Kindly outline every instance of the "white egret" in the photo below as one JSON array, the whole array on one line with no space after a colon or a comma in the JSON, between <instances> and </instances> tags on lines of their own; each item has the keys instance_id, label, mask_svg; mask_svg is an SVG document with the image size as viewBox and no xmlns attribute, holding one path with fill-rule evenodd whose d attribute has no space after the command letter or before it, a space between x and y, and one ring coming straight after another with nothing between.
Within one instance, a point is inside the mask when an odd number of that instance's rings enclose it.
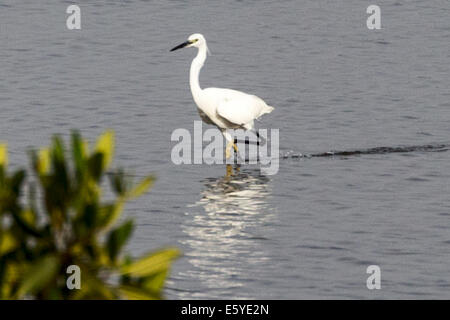
<instances>
[{"instance_id":1,"label":"white egret","mask_svg":"<svg viewBox=\"0 0 450 320\"><path fill-rule=\"evenodd\" d=\"M231 156L230 151L232 146L237 153L237 147L231 136L226 130L229 129L239 129L252 130L254 127L254 121L264 114L272 112L274 108L268 105L259 97L231 89L221 88L211 88L201 89L199 82L199 75L207 56L208 49L206 41L203 35L199 34L192 34L187 41L177 46L170 50L171 51L187 47L194 47L198 48L198 55L193 59L190 70L190 87L194 101L197 105L199 114L201 118L205 123L217 126L222 132L227 141L226 152L226 159Z\"/></svg>"}]
</instances>

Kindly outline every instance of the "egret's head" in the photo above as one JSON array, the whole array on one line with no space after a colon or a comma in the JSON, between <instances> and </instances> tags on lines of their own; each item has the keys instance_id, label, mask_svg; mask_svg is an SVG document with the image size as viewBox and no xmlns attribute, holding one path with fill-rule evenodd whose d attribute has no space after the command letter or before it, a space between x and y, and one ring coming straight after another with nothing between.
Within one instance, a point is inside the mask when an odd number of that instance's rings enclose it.
<instances>
[{"instance_id":1,"label":"egret's head","mask_svg":"<svg viewBox=\"0 0 450 320\"><path fill-rule=\"evenodd\" d=\"M203 35L201 34L196 33L189 36L187 41L171 49L170 51L174 51L182 48L189 47L195 47L199 48L203 46L207 47L206 46L206 41Z\"/></svg>"}]
</instances>

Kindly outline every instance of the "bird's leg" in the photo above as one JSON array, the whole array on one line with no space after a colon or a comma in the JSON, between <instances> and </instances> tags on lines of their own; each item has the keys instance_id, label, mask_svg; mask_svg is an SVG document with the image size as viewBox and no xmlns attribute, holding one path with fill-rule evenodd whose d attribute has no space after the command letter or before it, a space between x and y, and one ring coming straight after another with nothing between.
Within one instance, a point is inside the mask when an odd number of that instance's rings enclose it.
<instances>
[{"instance_id":1,"label":"bird's leg","mask_svg":"<svg viewBox=\"0 0 450 320\"><path fill-rule=\"evenodd\" d=\"M233 170L232 165L228 164L226 166L226 176L227 178L231 176L232 176L233 172Z\"/></svg>"},{"instance_id":2,"label":"bird's leg","mask_svg":"<svg viewBox=\"0 0 450 320\"><path fill-rule=\"evenodd\" d=\"M237 142L237 138L235 138L233 142L233 146L235 153L238 153Z\"/></svg>"},{"instance_id":3,"label":"bird's leg","mask_svg":"<svg viewBox=\"0 0 450 320\"><path fill-rule=\"evenodd\" d=\"M228 142L226 146L225 153L226 159L230 158L231 156L230 150L233 143L232 142Z\"/></svg>"},{"instance_id":4,"label":"bird's leg","mask_svg":"<svg viewBox=\"0 0 450 320\"><path fill-rule=\"evenodd\" d=\"M230 177L238 175L240 172L240 167L241 166L237 165L233 168L233 165L229 164L227 164L226 167L226 178L230 178ZM234 172L233 170L234 168Z\"/></svg>"},{"instance_id":5,"label":"bird's leg","mask_svg":"<svg viewBox=\"0 0 450 320\"><path fill-rule=\"evenodd\" d=\"M227 159L231 157L231 153L230 151L232 146L236 154L238 151L237 145L233 142L231 142L231 141L227 143L225 152L226 158Z\"/></svg>"}]
</instances>

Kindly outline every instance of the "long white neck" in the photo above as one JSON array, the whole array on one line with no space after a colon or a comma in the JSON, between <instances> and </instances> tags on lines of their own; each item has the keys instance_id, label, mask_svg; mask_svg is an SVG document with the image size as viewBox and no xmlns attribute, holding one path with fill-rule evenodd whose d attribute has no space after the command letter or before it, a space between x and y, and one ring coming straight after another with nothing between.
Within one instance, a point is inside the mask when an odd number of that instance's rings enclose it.
<instances>
[{"instance_id":1,"label":"long white neck","mask_svg":"<svg viewBox=\"0 0 450 320\"><path fill-rule=\"evenodd\" d=\"M207 48L206 44L198 48L198 52L197 56L193 59L190 70L190 86L192 94L194 98L194 100L201 94L202 90L199 83L199 77L200 71L203 66L206 59L207 53Z\"/></svg>"}]
</instances>

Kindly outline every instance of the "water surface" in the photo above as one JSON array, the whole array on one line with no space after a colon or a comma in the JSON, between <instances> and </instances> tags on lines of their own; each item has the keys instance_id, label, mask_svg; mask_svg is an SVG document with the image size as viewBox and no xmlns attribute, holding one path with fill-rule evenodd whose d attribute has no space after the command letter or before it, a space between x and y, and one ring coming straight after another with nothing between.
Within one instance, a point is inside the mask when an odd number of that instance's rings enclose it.
<instances>
[{"instance_id":1,"label":"water surface","mask_svg":"<svg viewBox=\"0 0 450 320\"><path fill-rule=\"evenodd\" d=\"M450 3L446 1L377 1L382 13L382 30L371 31L366 28L366 1L223 1L219 3L199 1L82 1L82 31L68 31L65 26L67 1L7 1L0 3L0 140L8 140L12 166L27 165L26 148L46 145L54 132L66 136L75 127L91 140L107 128L114 128L117 138L117 165L128 167L139 177L153 171L159 179L151 193L127 206L126 214L135 217L138 226L129 248L136 255L164 245L177 245L185 254L175 265L165 293L170 299L266 298L270 299L323 298L450 298L450 248L449 154L450 90ZM188 69L195 50L167 51L196 31L205 34L211 53L201 74L201 86L229 87L256 94L277 108L257 125L262 128L280 128L280 170L275 176L261 176L257 166L242 166L239 175L226 178L224 165L175 166L170 159L172 131L178 128L193 130L193 121L199 119L188 87ZM382 290L370 291L366 288L367 265L379 265L382 273ZM334 153L334 156L312 157L297 156Z\"/></svg>"}]
</instances>

